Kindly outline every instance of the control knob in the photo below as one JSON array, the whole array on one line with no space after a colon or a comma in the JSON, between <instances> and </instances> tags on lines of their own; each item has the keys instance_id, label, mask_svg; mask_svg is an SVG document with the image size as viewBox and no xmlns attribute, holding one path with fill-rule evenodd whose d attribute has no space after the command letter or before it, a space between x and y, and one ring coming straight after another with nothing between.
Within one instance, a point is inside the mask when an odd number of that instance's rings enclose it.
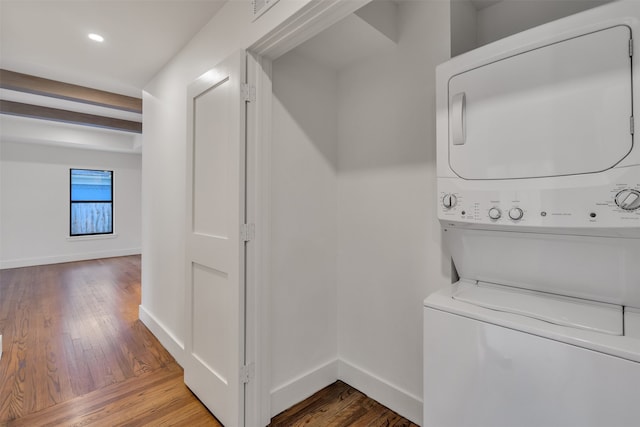
<instances>
[{"instance_id":1,"label":"control knob","mask_svg":"<svg viewBox=\"0 0 640 427\"><path fill-rule=\"evenodd\" d=\"M499 208L495 207L492 207L489 211L489 216L492 220L496 220L500 218L502 215L502 214Z\"/></svg>"},{"instance_id":2,"label":"control knob","mask_svg":"<svg viewBox=\"0 0 640 427\"><path fill-rule=\"evenodd\" d=\"M523 216L524 214L521 208L516 207L509 210L509 217L513 220L520 220Z\"/></svg>"},{"instance_id":3,"label":"control knob","mask_svg":"<svg viewBox=\"0 0 640 427\"><path fill-rule=\"evenodd\" d=\"M615 201L618 206L622 209L631 211L640 208L640 191L630 189L626 189L619 192L615 197Z\"/></svg>"},{"instance_id":4,"label":"control knob","mask_svg":"<svg viewBox=\"0 0 640 427\"><path fill-rule=\"evenodd\" d=\"M443 198L443 204L445 208L450 209L456 206L457 202L457 198L455 195L451 194L446 194Z\"/></svg>"}]
</instances>

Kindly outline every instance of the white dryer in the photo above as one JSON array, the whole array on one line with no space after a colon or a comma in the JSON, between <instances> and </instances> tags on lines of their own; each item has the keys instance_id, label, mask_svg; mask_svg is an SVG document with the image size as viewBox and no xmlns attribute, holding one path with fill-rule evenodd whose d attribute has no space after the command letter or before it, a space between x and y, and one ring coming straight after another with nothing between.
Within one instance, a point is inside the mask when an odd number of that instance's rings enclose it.
<instances>
[{"instance_id":1,"label":"white dryer","mask_svg":"<svg viewBox=\"0 0 640 427\"><path fill-rule=\"evenodd\" d=\"M454 427L545 426L640 426L640 147L634 127L634 111L640 111L640 44L632 41L640 32L640 1L620 1L538 27L453 58L437 68L438 212L444 238L460 280L427 297L424 304L424 426Z\"/></svg>"}]
</instances>

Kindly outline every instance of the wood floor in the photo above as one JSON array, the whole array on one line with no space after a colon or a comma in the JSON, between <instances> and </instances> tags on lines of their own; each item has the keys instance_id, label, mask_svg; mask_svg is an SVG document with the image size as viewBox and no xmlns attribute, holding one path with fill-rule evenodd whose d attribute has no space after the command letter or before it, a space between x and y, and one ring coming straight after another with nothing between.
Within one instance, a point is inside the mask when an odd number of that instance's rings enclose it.
<instances>
[{"instance_id":1,"label":"wood floor","mask_svg":"<svg viewBox=\"0 0 640 427\"><path fill-rule=\"evenodd\" d=\"M0 426L221 426L184 384L182 368L138 319L138 307L140 303L140 256L114 258L52 265L0 270L0 331L3 336L4 351L0 363ZM416 426L342 382L337 382L272 419L271 426L306 426L310 427L341 426Z\"/></svg>"},{"instance_id":2,"label":"wood floor","mask_svg":"<svg viewBox=\"0 0 640 427\"><path fill-rule=\"evenodd\" d=\"M0 363L0 425L17 426L34 426L91 425L101 426L130 425L220 425L184 385L182 368L138 319L138 306L140 302L140 256L118 258L12 269L0 270L0 330L3 334L4 351Z\"/></svg>"},{"instance_id":3,"label":"wood floor","mask_svg":"<svg viewBox=\"0 0 640 427\"><path fill-rule=\"evenodd\" d=\"M333 384L318 392L312 396L273 418L269 427L307 426L312 427L342 427L346 426L379 427L418 427L417 425L403 418L394 412L368 397L359 391L340 381Z\"/></svg>"}]
</instances>

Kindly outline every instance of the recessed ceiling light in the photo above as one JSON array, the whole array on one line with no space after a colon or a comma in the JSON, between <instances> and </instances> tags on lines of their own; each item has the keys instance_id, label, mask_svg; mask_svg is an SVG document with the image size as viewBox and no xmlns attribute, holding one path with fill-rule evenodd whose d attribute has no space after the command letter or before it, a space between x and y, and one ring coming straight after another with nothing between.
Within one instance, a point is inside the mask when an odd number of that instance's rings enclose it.
<instances>
[{"instance_id":1,"label":"recessed ceiling light","mask_svg":"<svg viewBox=\"0 0 640 427\"><path fill-rule=\"evenodd\" d=\"M104 41L104 37L98 34L92 33L91 33L87 36L92 40L98 42L102 42Z\"/></svg>"}]
</instances>

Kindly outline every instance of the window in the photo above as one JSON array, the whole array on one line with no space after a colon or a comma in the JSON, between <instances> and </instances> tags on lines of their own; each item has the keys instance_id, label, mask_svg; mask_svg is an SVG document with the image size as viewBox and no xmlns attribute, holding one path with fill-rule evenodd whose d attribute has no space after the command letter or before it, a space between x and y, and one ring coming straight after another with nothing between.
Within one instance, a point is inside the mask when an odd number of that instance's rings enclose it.
<instances>
[{"instance_id":1,"label":"window","mask_svg":"<svg viewBox=\"0 0 640 427\"><path fill-rule=\"evenodd\" d=\"M78 169L70 169L70 236L113 234L113 171Z\"/></svg>"}]
</instances>

